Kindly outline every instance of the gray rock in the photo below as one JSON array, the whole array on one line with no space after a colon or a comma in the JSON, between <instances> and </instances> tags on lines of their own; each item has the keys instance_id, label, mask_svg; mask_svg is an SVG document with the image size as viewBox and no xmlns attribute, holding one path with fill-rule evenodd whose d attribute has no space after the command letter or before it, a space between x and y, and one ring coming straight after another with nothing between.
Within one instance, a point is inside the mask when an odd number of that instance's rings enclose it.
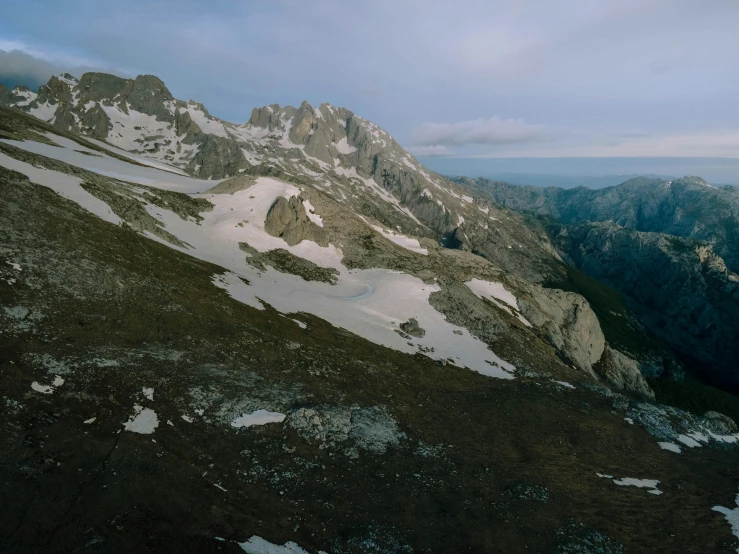
<instances>
[{"instance_id":1,"label":"gray rock","mask_svg":"<svg viewBox=\"0 0 739 554\"><path fill-rule=\"evenodd\" d=\"M287 418L287 424L298 432L304 439L321 444L321 448L343 448L349 456L356 457L359 449L382 455L390 446L397 446L405 435L397 429L396 421L384 406L376 406L367 408L331 406L317 406L313 408L301 408L290 413Z\"/></svg>"},{"instance_id":2,"label":"gray rock","mask_svg":"<svg viewBox=\"0 0 739 554\"><path fill-rule=\"evenodd\" d=\"M602 356L600 360L594 367L596 373L605 379L607 383L618 390L635 394L650 399L654 400L654 393L642 375L639 369L639 363L634 359L606 345Z\"/></svg>"},{"instance_id":3,"label":"gray rock","mask_svg":"<svg viewBox=\"0 0 739 554\"><path fill-rule=\"evenodd\" d=\"M296 196L289 198L279 197L271 207L265 221L265 231L274 236L282 238L291 246L298 244L303 240L311 240L324 247L328 246L328 237L324 229L312 222L307 215L301 199Z\"/></svg>"},{"instance_id":4,"label":"gray rock","mask_svg":"<svg viewBox=\"0 0 739 554\"><path fill-rule=\"evenodd\" d=\"M405 322L400 324L400 329L407 334L418 338L422 338L425 334L425 330L420 327L416 318L411 318Z\"/></svg>"},{"instance_id":5,"label":"gray rock","mask_svg":"<svg viewBox=\"0 0 739 554\"><path fill-rule=\"evenodd\" d=\"M593 367L600 359L605 348L605 339L597 317L586 300L578 294L557 289L549 289L535 285L531 287L532 301L521 299L519 304L522 315L535 326L543 330L547 338L562 354L568 358L579 368L593 374Z\"/></svg>"},{"instance_id":6,"label":"gray rock","mask_svg":"<svg viewBox=\"0 0 739 554\"><path fill-rule=\"evenodd\" d=\"M738 431L737 425L733 419L725 415L715 411L709 411L704 414L702 422L705 428L718 435L727 435L735 433Z\"/></svg>"}]
</instances>

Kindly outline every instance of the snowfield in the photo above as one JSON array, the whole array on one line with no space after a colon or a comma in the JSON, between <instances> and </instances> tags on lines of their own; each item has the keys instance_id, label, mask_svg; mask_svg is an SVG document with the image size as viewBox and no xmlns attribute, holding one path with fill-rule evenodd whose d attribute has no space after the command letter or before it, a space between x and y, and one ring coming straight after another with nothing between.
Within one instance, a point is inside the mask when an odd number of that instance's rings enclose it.
<instances>
[{"instance_id":1,"label":"snowfield","mask_svg":"<svg viewBox=\"0 0 739 554\"><path fill-rule=\"evenodd\" d=\"M214 205L213 209L202 213L203 221L185 220L170 210L148 204L143 207L169 232L185 244L182 248L146 232L148 237L193 256L220 266L225 270L213 276L212 284L226 290L233 298L257 309L263 309L265 302L284 314L303 312L312 314L380 345L411 354L419 352L434 359L471 369L485 375L508 379L513 378L514 366L498 357L482 342L461 328L451 324L428 303L429 295L440 289L406 273L382 269L350 270L342 265L342 251L330 243L326 248L306 239L291 247L282 239L268 234L264 229L266 215L277 198L301 195L298 186L272 178L260 177L249 188L230 194L196 194L212 187L216 182L194 179L150 167L141 167L107 156L89 156L73 151L81 149L76 143L68 144L62 140L61 148L27 141L13 144L33 152L104 174L162 189L187 193L196 198L205 198ZM27 175L35 182L51 188L107 221L118 224L120 220L107 205L82 189L79 179L61 173L39 169L0 154L0 163ZM248 255L238 244L245 243L260 253L280 248L322 267L336 269L339 274L337 284L307 281L296 275L281 273L270 267L261 271L247 263ZM403 247L421 254L428 254L415 239L378 229L383 235ZM399 325L414 317L426 334L421 338L400 336ZM307 215L318 224L323 222L312 210L310 203L303 203ZM138 428L138 416L129 425ZM148 421L151 414L142 412Z\"/></svg>"},{"instance_id":2,"label":"snowfield","mask_svg":"<svg viewBox=\"0 0 739 554\"><path fill-rule=\"evenodd\" d=\"M388 230L376 225L371 225L372 228L389 240L402 248L424 255L428 255L428 250L422 247L417 239L411 238L401 234Z\"/></svg>"},{"instance_id":3,"label":"snowfield","mask_svg":"<svg viewBox=\"0 0 739 554\"><path fill-rule=\"evenodd\" d=\"M468 288L479 298L485 298L511 315L515 315L525 326L530 327L532 326L530 322L520 314L517 299L513 294L506 290L502 283L485 281L475 278L465 283Z\"/></svg>"},{"instance_id":4,"label":"snowfield","mask_svg":"<svg viewBox=\"0 0 739 554\"><path fill-rule=\"evenodd\" d=\"M50 139L57 143L62 148L32 141L17 141L1 139L3 142L30 152L58 160L109 177L150 186L162 189L186 193L193 193L202 192L214 186L221 181L196 179L175 173L176 169L146 158L127 153L121 154L138 162L147 164L146 167L135 165L84 147L74 141L55 135L47 135ZM104 143L97 142L104 148L111 148ZM2 159L10 159L6 156ZM2 164L7 167L3 160Z\"/></svg>"}]
</instances>

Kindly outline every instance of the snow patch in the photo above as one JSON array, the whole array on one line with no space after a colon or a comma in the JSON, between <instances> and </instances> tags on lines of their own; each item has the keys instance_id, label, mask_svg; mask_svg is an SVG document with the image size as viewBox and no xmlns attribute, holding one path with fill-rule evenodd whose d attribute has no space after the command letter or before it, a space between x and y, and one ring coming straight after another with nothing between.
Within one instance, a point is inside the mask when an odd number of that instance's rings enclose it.
<instances>
[{"instance_id":1,"label":"snow patch","mask_svg":"<svg viewBox=\"0 0 739 554\"><path fill-rule=\"evenodd\" d=\"M280 423L285 420L286 415L278 412L272 412L260 409L248 414L243 414L232 422L231 426L235 428L248 427L259 425L264 425L270 423Z\"/></svg>"},{"instance_id":2,"label":"snow patch","mask_svg":"<svg viewBox=\"0 0 739 554\"><path fill-rule=\"evenodd\" d=\"M142 434L153 434L159 423L156 413L152 410L148 408L144 408L139 405L134 405L134 414L123 425L126 431Z\"/></svg>"},{"instance_id":3,"label":"snow patch","mask_svg":"<svg viewBox=\"0 0 739 554\"><path fill-rule=\"evenodd\" d=\"M681 453L681 449L678 445L671 442L658 442L658 444L661 449L670 451L676 453Z\"/></svg>"},{"instance_id":4,"label":"snow patch","mask_svg":"<svg viewBox=\"0 0 739 554\"><path fill-rule=\"evenodd\" d=\"M309 200L304 200L303 205L306 211L307 216L312 222L321 227L324 227L323 222L321 216L315 213L314 208Z\"/></svg>"},{"instance_id":5,"label":"snow patch","mask_svg":"<svg viewBox=\"0 0 739 554\"><path fill-rule=\"evenodd\" d=\"M646 491L651 494L660 495L664 493L657 488L660 482L659 480L629 478L613 479L614 484L621 486L631 486L639 488L646 488L651 490Z\"/></svg>"},{"instance_id":6,"label":"snow patch","mask_svg":"<svg viewBox=\"0 0 739 554\"><path fill-rule=\"evenodd\" d=\"M721 506L714 506L712 510L723 514L728 523L730 524L732 533L735 537L739 538L739 493L734 500L737 507L731 509ZM739 552L739 548L737 548L737 552Z\"/></svg>"},{"instance_id":7,"label":"snow patch","mask_svg":"<svg viewBox=\"0 0 739 554\"><path fill-rule=\"evenodd\" d=\"M334 145L339 152L346 155L351 154L357 151L357 148L353 147L354 146L349 145L346 137L343 137L338 143L334 143Z\"/></svg>"},{"instance_id":8,"label":"snow patch","mask_svg":"<svg viewBox=\"0 0 739 554\"><path fill-rule=\"evenodd\" d=\"M428 250L422 247L417 239L406 236L395 232L391 230L386 230L378 225L371 225L372 228L389 240L399 246L407 250L415 252L424 255L428 255Z\"/></svg>"},{"instance_id":9,"label":"snow patch","mask_svg":"<svg viewBox=\"0 0 739 554\"><path fill-rule=\"evenodd\" d=\"M625 478L617 479L610 475L596 473L597 477L612 479L613 483L619 486L631 486L639 488L646 488L648 493L655 495L660 495L664 493L658 489L659 480L629 478Z\"/></svg>"},{"instance_id":10,"label":"snow patch","mask_svg":"<svg viewBox=\"0 0 739 554\"><path fill-rule=\"evenodd\" d=\"M241 543L237 543L243 551L249 554L310 554L294 542L290 541L281 546L270 542L256 535L251 537L248 541ZM319 550L318 554L327 554Z\"/></svg>"},{"instance_id":11,"label":"snow patch","mask_svg":"<svg viewBox=\"0 0 739 554\"><path fill-rule=\"evenodd\" d=\"M35 391L44 394L52 394L55 390L57 388L63 385L65 381L63 378L57 375L53 381L51 385L42 385L35 381L31 384L31 388Z\"/></svg>"},{"instance_id":12,"label":"snow patch","mask_svg":"<svg viewBox=\"0 0 739 554\"><path fill-rule=\"evenodd\" d=\"M511 315L515 315L525 326L532 327L531 323L519 313L519 309L516 297L511 292L507 291L502 283L486 281L474 278L464 284L479 298L485 298Z\"/></svg>"},{"instance_id":13,"label":"snow patch","mask_svg":"<svg viewBox=\"0 0 739 554\"><path fill-rule=\"evenodd\" d=\"M223 123L212 117L207 116L198 106L189 103L185 111L189 113L191 118L200 128L204 133L222 137L228 138L229 136Z\"/></svg>"},{"instance_id":14,"label":"snow patch","mask_svg":"<svg viewBox=\"0 0 739 554\"><path fill-rule=\"evenodd\" d=\"M14 159L0 152L0 165L6 168L17 171L27 176L31 182L50 188L60 195L76 203L100 218L114 224L119 224L121 220L118 216L114 214L108 205L86 191L81 186L82 179L63 173L40 168ZM15 141L3 141L11 143Z\"/></svg>"}]
</instances>

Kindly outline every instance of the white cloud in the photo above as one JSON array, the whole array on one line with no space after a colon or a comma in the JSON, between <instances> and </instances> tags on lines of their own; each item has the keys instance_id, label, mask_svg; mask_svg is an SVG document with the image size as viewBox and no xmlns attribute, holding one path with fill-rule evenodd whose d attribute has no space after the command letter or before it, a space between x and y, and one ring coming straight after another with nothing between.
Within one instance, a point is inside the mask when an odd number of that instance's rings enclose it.
<instances>
[{"instance_id":1,"label":"white cloud","mask_svg":"<svg viewBox=\"0 0 739 554\"><path fill-rule=\"evenodd\" d=\"M596 144L592 141L582 140L584 144L543 148L506 149L479 156L489 158L534 157L556 158L561 157L696 157L719 158L739 158L739 130L706 130L701 132L655 136L640 136L626 137L622 140L614 143Z\"/></svg>"},{"instance_id":2,"label":"white cloud","mask_svg":"<svg viewBox=\"0 0 739 554\"><path fill-rule=\"evenodd\" d=\"M488 119L481 118L469 121L463 121L452 123L425 123L411 133L410 143L417 146L446 145L462 146L475 144L498 145L528 143L544 139L544 130L543 126L527 124L523 119L503 119L498 116L494 116Z\"/></svg>"},{"instance_id":3,"label":"white cloud","mask_svg":"<svg viewBox=\"0 0 739 554\"><path fill-rule=\"evenodd\" d=\"M58 53L53 53L29 47L19 42L0 40L0 79L15 84L21 84L34 88L47 82L51 76L67 72L77 77L87 71L103 71L120 74L120 72L105 68L102 63L96 64L90 60Z\"/></svg>"},{"instance_id":4,"label":"white cloud","mask_svg":"<svg viewBox=\"0 0 739 554\"><path fill-rule=\"evenodd\" d=\"M435 157L448 156L452 154L451 150L445 146L441 145L431 145L427 146L413 146L406 149L415 156L420 157Z\"/></svg>"}]
</instances>

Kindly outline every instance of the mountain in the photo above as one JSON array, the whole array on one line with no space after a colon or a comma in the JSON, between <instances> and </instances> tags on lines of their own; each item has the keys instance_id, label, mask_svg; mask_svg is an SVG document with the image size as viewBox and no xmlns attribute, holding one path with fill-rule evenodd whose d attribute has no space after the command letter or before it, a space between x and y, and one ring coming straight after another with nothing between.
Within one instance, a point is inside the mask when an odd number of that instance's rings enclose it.
<instances>
[{"instance_id":1,"label":"mountain","mask_svg":"<svg viewBox=\"0 0 739 554\"><path fill-rule=\"evenodd\" d=\"M574 223L592 221L612 221L623 227L645 232L655 232L702 240L711 244L718 255L722 257L731 271L739 272L739 188L727 186L719 188L711 185L699 177L686 177L674 180L641 177L629 180L617 186L596 190L581 188L572 189L521 187L497 181L464 179L459 180L503 206L519 211L526 211L541 215L549 215L563 223Z\"/></svg>"},{"instance_id":2,"label":"mountain","mask_svg":"<svg viewBox=\"0 0 739 554\"><path fill-rule=\"evenodd\" d=\"M723 261L706 242L658 233L646 233L623 228L612 222L584 223L550 227L554 243L572 266L621 291L633 300L632 306L646 326L688 358L693 358L704 368L702 374L714 382L736 386L739 380L736 370L739 365L739 345L734 339L739 331L739 276L727 269Z\"/></svg>"},{"instance_id":3,"label":"mountain","mask_svg":"<svg viewBox=\"0 0 739 554\"><path fill-rule=\"evenodd\" d=\"M734 510L737 429L731 404L690 411L657 403L641 368L673 363L672 349L642 325L619 293L568 264L558 237L521 215L425 169L382 129L341 107L267 107L255 109L249 122L235 125L209 116L204 107L175 99L156 76L125 79L96 73L53 78L37 93L16 88L0 114L0 380L4 416L0 421L0 491L0 536L7 551L392 552L438 551L589 552L729 550L738 544L725 517Z\"/></svg>"}]
</instances>

